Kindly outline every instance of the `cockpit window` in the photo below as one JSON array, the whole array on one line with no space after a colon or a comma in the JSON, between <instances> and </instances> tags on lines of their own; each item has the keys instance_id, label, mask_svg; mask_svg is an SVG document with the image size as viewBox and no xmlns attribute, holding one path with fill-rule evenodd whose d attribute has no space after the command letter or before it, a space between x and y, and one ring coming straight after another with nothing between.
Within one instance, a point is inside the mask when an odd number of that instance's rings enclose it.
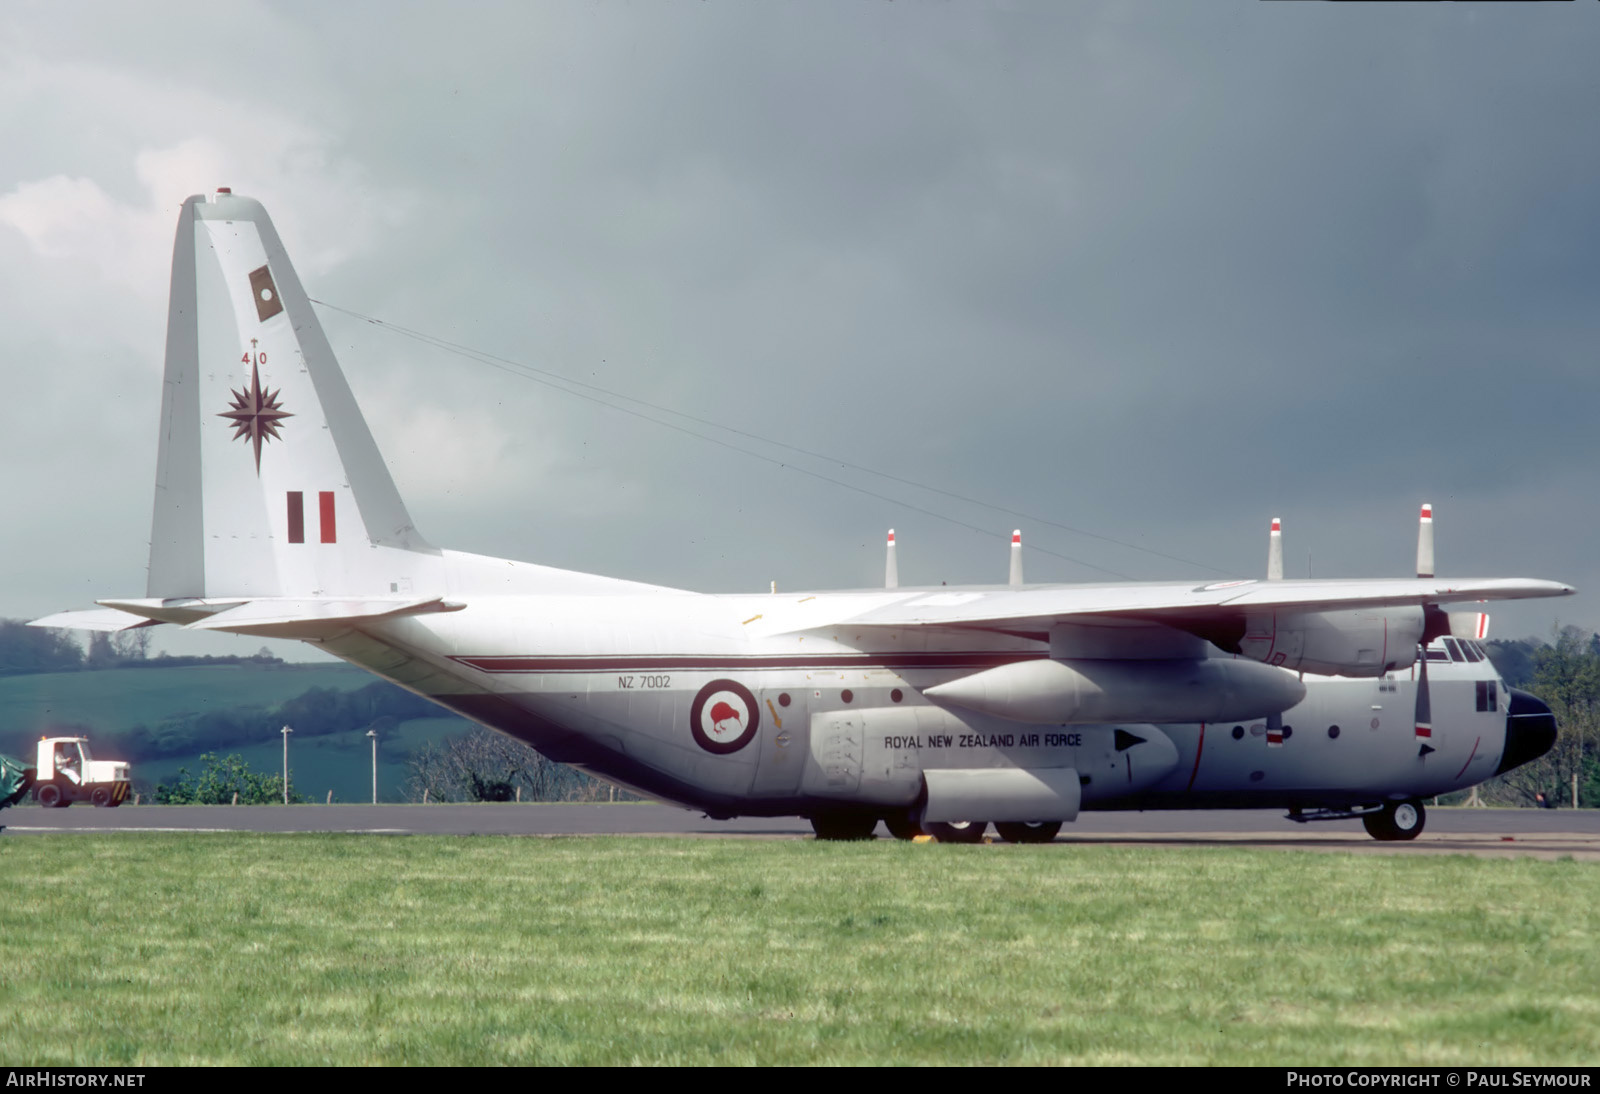
<instances>
[{"instance_id":1,"label":"cockpit window","mask_svg":"<svg viewBox=\"0 0 1600 1094\"><path fill-rule=\"evenodd\" d=\"M1450 659L1448 652L1442 648L1428 647L1425 652L1427 660L1431 662L1448 662Z\"/></svg>"},{"instance_id":2,"label":"cockpit window","mask_svg":"<svg viewBox=\"0 0 1600 1094\"><path fill-rule=\"evenodd\" d=\"M1455 662L1461 662L1465 660L1460 648L1455 639L1447 637L1443 639L1444 644L1449 652L1449 659Z\"/></svg>"},{"instance_id":3,"label":"cockpit window","mask_svg":"<svg viewBox=\"0 0 1600 1094\"><path fill-rule=\"evenodd\" d=\"M1460 645L1468 662L1473 663L1480 663L1483 659L1482 655L1475 647L1475 643L1469 641L1463 640Z\"/></svg>"}]
</instances>

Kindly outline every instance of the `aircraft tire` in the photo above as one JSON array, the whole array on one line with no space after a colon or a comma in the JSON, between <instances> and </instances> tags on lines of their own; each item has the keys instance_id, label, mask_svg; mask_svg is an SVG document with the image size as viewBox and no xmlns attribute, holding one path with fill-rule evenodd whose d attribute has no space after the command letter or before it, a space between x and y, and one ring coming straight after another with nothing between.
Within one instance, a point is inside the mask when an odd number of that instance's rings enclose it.
<instances>
[{"instance_id":1,"label":"aircraft tire","mask_svg":"<svg viewBox=\"0 0 1600 1094\"><path fill-rule=\"evenodd\" d=\"M1390 840L1395 838L1390 832L1385 811L1361 814L1363 825L1367 832L1372 838L1382 841Z\"/></svg>"},{"instance_id":2,"label":"aircraft tire","mask_svg":"<svg viewBox=\"0 0 1600 1094\"><path fill-rule=\"evenodd\" d=\"M840 841L857 841L874 839L877 817L848 814L821 814L810 818L815 835L818 840Z\"/></svg>"},{"instance_id":3,"label":"aircraft tire","mask_svg":"<svg viewBox=\"0 0 1600 1094\"><path fill-rule=\"evenodd\" d=\"M996 822L994 826L997 833L1003 840L1013 843L1048 843L1054 840L1062 826L1062 822Z\"/></svg>"},{"instance_id":4,"label":"aircraft tire","mask_svg":"<svg viewBox=\"0 0 1600 1094\"><path fill-rule=\"evenodd\" d=\"M60 788L52 784L47 783L39 787L36 792L36 800L40 806L48 808L62 807L67 804L64 800Z\"/></svg>"},{"instance_id":5,"label":"aircraft tire","mask_svg":"<svg viewBox=\"0 0 1600 1094\"><path fill-rule=\"evenodd\" d=\"M111 791L107 788L102 786L94 789L91 795L91 801L94 806L100 808L110 807L113 804Z\"/></svg>"},{"instance_id":6,"label":"aircraft tire","mask_svg":"<svg viewBox=\"0 0 1600 1094\"><path fill-rule=\"evenodd\" d=\"M922 826L909 815L903 813L889 814L884 819L885 826L893 837L898 840L909 841L926 834Z\"/></svg>"},{"instance_id":7,"label":"aircraft tire","mask_svg":"<svg viewBox=\"0 0 1600 1094\"><path fill-rule=\"evenodd\" d=\"M1389 819L1395 840L1415 840L1425 828L1426 816L1424 804L1420 800L1412 799L1401 803L1392 803L1385 808L1385 816Z\"/></svg>"},{"instance_id":8,"label":"aircraft tire","mask_svg":"<svg viewBox=\"0 0 1600 1094\"><path fill-rule=\"evenodd\" d=\"M988 826L987 822L968 821L964 822L925 822L922 826L926 833L941 843L955 843L976 844L982 842Z\"/></svg>"},{"instance_id":9,"label":"aircraft tire","mask_svg":"<svg viewBox=\"0 0 1600 1094\"><path fill-rule=\"evenodd\" d=\"M1416 839L1424 829L1426 821L1426 812L1422 802L1416 799L1406 801L1386 803L1381 812L1364 814L1362 818L1364 827L1373 838L1382 841L1407 841Z\"/></svg>"}]
</instances>

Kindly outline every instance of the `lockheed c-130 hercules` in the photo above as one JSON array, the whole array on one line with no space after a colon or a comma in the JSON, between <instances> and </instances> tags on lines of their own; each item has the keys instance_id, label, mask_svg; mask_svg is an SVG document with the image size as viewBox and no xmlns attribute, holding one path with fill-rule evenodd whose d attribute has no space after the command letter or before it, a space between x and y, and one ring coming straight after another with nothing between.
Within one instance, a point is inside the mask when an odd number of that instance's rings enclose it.
<instances>
[{"instance_id":1,"label":"lockheed c-130 hercules","mask_svg":"<svg viewBox=\"0 0 1600 1094\"><path fill-rule=\"evenodd\" d=\"M1361 816L1378 839L1414 838L1424 825L1421 798L1465 787L1545 753L1556 738L1555 722L1544 703L1504 685L1471 634L1481 617L1446 605L1571 594L1568 585L1532 579L1438 580L1431 575L1431 542L1416 580L1283 580L1280 562L1267 580L1024 586L1018 562L1006 586L902 588L892 578L883 589L762 595L707 595L436 548L415 529L278 236L260 203L222 190L183 203L174 253L147 594L38 620L36 625L111 630L158 624L306 641L475 721L527 742L550 758L715 817L803 815L822 838L865 838L883 820L894 835L974 841L993 823L1006 840L1049 840L1082 809L1250 807L1286 808L1295 819Z\"/></svg>"}]
</instances>

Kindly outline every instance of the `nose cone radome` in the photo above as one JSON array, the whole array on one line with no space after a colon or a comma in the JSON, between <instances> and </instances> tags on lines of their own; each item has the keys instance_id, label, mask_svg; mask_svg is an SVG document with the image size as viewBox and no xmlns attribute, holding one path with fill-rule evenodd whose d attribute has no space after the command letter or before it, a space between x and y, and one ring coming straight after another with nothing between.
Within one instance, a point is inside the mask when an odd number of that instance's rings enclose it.
<instances>
[{"instance_id":1,"label":"nose cone radome","mask_svg":"<svg viewBox=\"0 0 1600 1094\"><path fill-rule=\"evenodd\" d=\"M1552 748L1557 738L1557 723L1548 706L1532 695L1517 689L1510 689L1510 704L1506 724L1505 745L1501 761L1494 774L1498 775L1543 756Z\"/></svg>"}]
</instances>

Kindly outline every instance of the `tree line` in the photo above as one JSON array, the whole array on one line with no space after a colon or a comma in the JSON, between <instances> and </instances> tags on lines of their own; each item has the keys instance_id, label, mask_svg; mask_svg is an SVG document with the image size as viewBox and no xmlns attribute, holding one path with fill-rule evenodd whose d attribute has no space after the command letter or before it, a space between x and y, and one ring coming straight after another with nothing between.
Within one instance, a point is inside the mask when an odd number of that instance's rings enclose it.
<instances>
[{"instance_id":1,"label":"tree line","mask_svg":"<svg viewBox=\"0 0 1600 1094\"><path fill-rule=\"evenodd\" d=\"M255 655L149 656L151 629L142 628L114 633L91 632L86 650L65 630L29 627L23 620L0 619L0 676L28 675L122 668L156 667L163 668L234 664L257 665L281 665L285 663L264 648Z\"/></svg>"},{"instance_id":2,"label":"tree line","mask_svg":"<svg viewBox=\"0 0 1600 1094\"><path fill-rule=\"evenodd\" d=\"M1588 807L1600 806L1600 636L1571 626L1558 628L1548 644L1534 639L1515 641L1492 641L1485 644L1491 660L1507 684L1527 691L1544 701L1556 717L1559 733L1555 746L1544 757L1485 783L1479 790L1480 799L1497 804L1534 805L1539 794L1551 806L1573 806L1573 782L1576 775L1579 804Z\"/></svg>"}]
</instances>

